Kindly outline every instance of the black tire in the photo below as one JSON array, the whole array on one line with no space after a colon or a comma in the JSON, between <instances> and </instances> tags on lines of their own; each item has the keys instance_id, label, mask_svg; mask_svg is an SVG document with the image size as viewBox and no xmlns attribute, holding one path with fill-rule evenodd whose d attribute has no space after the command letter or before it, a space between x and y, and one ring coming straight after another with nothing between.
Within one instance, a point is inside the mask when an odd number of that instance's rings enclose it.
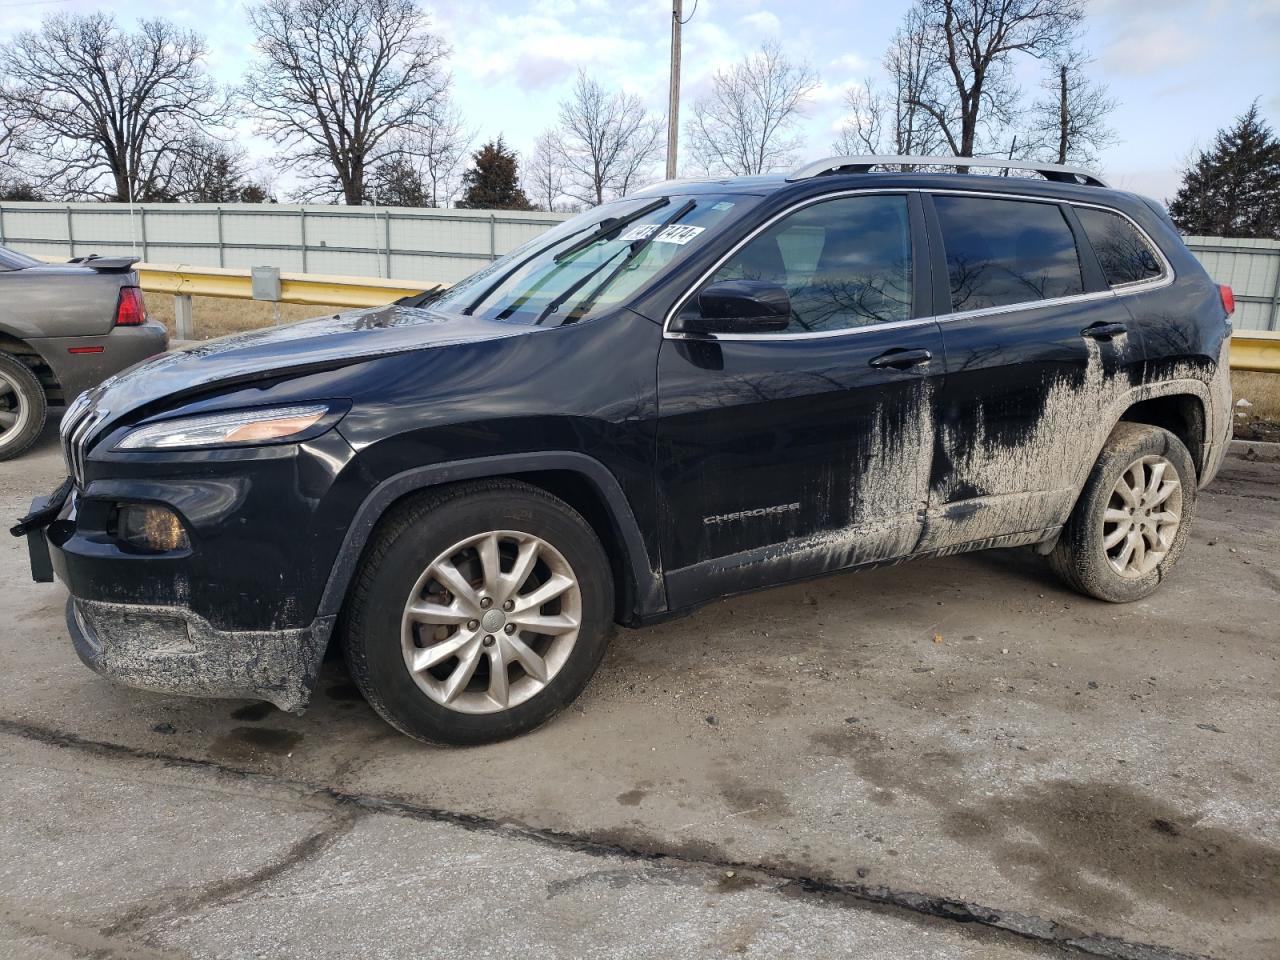
<instances>
[{"instance_id":1,"label":"black tire","mask_svg":"<svg viewBox=\"0 0 1280 960\"><path fill-rule=\"evenodd\" d=\"M450 745L471 745L508 738L527 732L551 718L579 695L598 668L611 633L614 599L610 563L592 528L570 505L539 488L511 480L492 480L441 488L413 498L392 509L371 538L343 613L340 635L351 676L374 710L396 729L419 740ZM401 644L402 616L419 577L450 546L490 531L515 531L536 536L559 552L571 568L581 595L580 628L566 660L538 693L508 708L489 713L462 713L431 698L412 677Z\"/></svg>"},{"instance_id":2,"label":"black tire","mask_svg":"<svg viewBox=\"0 0 1280 960\"><path fill-rule=\"evenodd\" d=\"M1146 424L1121 422L1112 432L1085 484L1074 509L1049 557L1052 568L1066 584L1081 593L1105 601L1119 603L1136 601L1149 596L1168 575L1184 548L1193 518L1197 494L1197 475L1191 456L1182 442L1168 430ZM1181 485L1180 521L1167 552L1153 568L1141 576L1122 576L1109 562L1104 542L1104 516L1120 478L1131 464L1146 456L1161 456L1171 464Z\"/></svg>"},{"instance_id":3,"label":"black tire","mask_svg":"<svg viewBox=\"0 0 1280 960\"><path fill-rule=\"evenodd\" d=\"M0 422L0 461L11 459L26 451L42 433L46 420L47 408L46 397L42 386L30 368L12 355L0 351L0 419L7 420L16 416L17 420L10 426Z\"/></svg>"}]
</instances>

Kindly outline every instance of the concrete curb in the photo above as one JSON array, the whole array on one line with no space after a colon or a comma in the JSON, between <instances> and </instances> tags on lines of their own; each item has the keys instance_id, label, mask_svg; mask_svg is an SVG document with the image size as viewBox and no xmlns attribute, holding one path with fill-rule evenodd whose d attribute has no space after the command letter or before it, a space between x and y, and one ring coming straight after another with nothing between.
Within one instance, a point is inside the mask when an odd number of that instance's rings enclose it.
<instances>
[{"instance_id":1,"label":"concrete curb","mask_svg":"<svg viewBox=\"0 0 1280 960\"><path fill-rule=\"evenodd\" d=\"M1280 462L1280 443L1248 440L1231 440L1228 451L1228 456L1251 461L1274 462Z\"/></svg>"}]
</instances>

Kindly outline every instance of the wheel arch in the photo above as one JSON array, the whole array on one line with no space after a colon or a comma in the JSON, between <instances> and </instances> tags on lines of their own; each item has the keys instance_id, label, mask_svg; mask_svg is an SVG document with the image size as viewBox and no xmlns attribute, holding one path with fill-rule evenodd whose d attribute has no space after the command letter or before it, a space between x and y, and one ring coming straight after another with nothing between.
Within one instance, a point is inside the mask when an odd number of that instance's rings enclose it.
<instances>
[{"instance_id":1,"label":"wheel arch","mask_svg":"<svg viewBox=\"0 0 1280 960\"><path fill-rule=\"evenodd\" d=\"M28 340L20 336L11 328L0 322L0 352L8 353L26 365L38 379L45 393L47 403L54 404L63 402L62 386L55 370L41 351Z\"/></svg>"},{"instance_id":2,"label":"wheel arch","mask_svg":"<svg viewBox=\"0 0 1280 960\"><path fill-rule=\"evenodd\" d=\"M1088 458L1077 464L1073 484L1074 494L1065 513L1059 519L1063 524L1074 510L1088 477L1117 425L1123 422L1143 423L1168 429L1186 445L1197 471L1197 480L1208 469L1211 450L1210 416L1212 411L1210 386L1200 379L1181 378L1136 386L1118 396L1103 410L1098 422L1103 427L1094 435ZM1055 534L1036 545L1037 552L1048 553L1057 542L1059 534Z\"/></svg>"},{"instance_id":3,"label":"wheel arch","mask_svg":"<svg viewBox=\"0 0 1280 960\"><path fill-rule=\"evenodd\" d=\"M615 588L615 619L626 624L666 611L665 581L656 564L652 562L631 506L615 476L602 463L587 455L568 450L483 457L409 469L382 481L367 495L349 525L322 594L317 616L337 615L344 604L365 546L380 520L397 503L420 492L444 485L476 480L506 478L530 483L568 502L592 526L609 556Z\"/></svg>"},{"instance_id":4,"label":"wheel arch","mask_svg":"<svg viewBox=\"0 0 1280 960\"><path fill-rule=\"evenodd\" d=\"M1174 434L1188 450L1196 467L1198 478L1203 476L1206 464L1205 449L1208 433L1207 410L1203 398L1192 393L1170 393L1136 401L1121 414L1120 422L1140 423L1163 428Z\"/></svg>"}]
</instances>

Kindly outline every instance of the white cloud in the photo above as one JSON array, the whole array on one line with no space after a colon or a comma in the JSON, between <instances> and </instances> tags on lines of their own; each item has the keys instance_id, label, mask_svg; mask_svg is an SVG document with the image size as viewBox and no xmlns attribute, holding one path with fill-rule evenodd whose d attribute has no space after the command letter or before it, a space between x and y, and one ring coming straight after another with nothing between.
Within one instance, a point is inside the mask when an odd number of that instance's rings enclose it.
<instances>
[{"instance_id":1,"label":"white cloud","mask_svg":"<svg viewBox=\"0 0 1280 960\"><path fill-rule=\"evenodd\" d=\"M781 31L781 22L776 15L768 11L759 11L743 17L742 22L763 34L776 35Z\"/></svg>"},{"instance_id":2,"label":"white cloud","mask_svg":"<svg viewBox=\"0 0 1280 960\"><path fill-rule=\"evenodd\" d=\"M1116 38L1103 52L1102 63L1113 74L1150 74L1180 67L1184 68L1198 59L1201 52L1202 38L1184 26L1172 23L1160 23L1156 17L1148 19L1130 21Z\"/></svg>"},{"instance_id":3,"label":"white cloud","mask_svg":"<svg viewBox=\"0 0 1280 960\"><path fill-rule=\"evenodd\" d=\"M836 71L854 74L865 72L871 64L856 52L848 52L830 61L829 69Z\"/></svg>"}]
</instances>

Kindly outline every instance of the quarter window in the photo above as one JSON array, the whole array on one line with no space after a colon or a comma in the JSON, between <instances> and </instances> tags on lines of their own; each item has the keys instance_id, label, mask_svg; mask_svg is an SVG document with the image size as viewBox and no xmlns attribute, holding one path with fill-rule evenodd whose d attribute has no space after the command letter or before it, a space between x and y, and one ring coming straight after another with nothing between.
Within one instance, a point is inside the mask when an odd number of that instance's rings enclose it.
<instances>
[{"instance_id":1,"label":"quarter window","mask_svg":"<svg viewBox=\"0 0 1280 960\"><path fill-rule=\"evenodd\" d=\"M948 270L952 310L960 312L1081 294L1083 290L1081 268L1073 234L1058 205L1050 203L948 195L933 197L940 223Z\"/></svg>"},{"instance_id":2,"label":"quarter window","mask_svg":"<svg viewBox=\"0 0 1280 960\"><path fill-rule=\"evenodd\" d=\"M1161 275L1162 267L1150 245L1130 221L1115 212L1089 207L1077 207L1076 212L1101 266L1108 284L1115 286L1155 278Z\"/></svg>"},{"instance_id":3,"label":"quarter window","mask_svg":"<svg viewBox=\"0 0 1280 960\"><path fill-rule=\"evenodd\" d=\"M792 316L786 334L837 330L908 319L911 314L912 267L910 227L907 196L879 194L839 198L812 204L778 221L739 250L710 280L752 279L782 285L791 299Z\"/></svg>"}]
</instances>

